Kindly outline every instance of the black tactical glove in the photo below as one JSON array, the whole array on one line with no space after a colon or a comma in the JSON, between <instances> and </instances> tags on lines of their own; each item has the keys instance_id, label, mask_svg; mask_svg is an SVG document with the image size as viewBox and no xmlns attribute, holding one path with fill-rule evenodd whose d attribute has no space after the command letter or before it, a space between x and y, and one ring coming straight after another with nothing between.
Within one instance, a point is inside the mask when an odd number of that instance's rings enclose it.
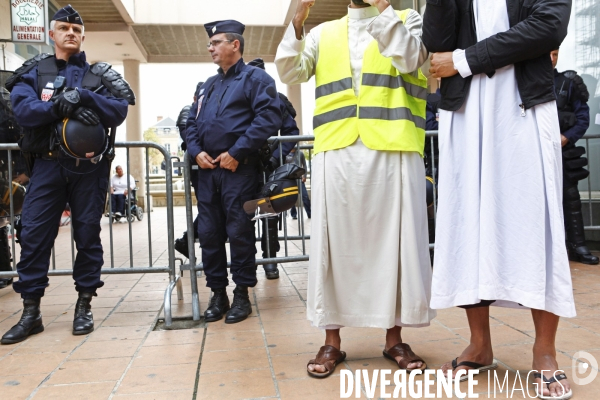
<instances>
[{"instance_id":1,"label":"black tactical glove","mask_svg":"<svg viewBox=\"0 0 600 400\"><path fill-rule=\"evenodd\" d=\"M87 125L96 125L100 122L99 117L96 112L89 108L83 106L76 109L72 114L72 118L73 118Z\"/></svg>"},{"instance_id":2,"label":"black tactical glove","mask_svg":"<svg viewBox=\"0 0 600 400\"><path fill-rule=\"evenodd\" d=\"M80 104L80 94L78 90L74 89L69 89L56 97L53 101L53 112L60 117L71 117L73 112Z\"/></svg>"}]
</instances>

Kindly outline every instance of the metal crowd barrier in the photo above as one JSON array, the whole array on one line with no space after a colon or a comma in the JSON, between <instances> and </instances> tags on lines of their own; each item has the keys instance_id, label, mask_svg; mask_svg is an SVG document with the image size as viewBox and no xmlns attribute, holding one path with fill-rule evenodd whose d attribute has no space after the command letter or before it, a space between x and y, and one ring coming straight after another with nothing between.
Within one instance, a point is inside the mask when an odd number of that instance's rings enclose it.
<instances>
[{"instance_id":1,"label":"metal crowd barrier","mask_svg":"<svg viewBox=\"0 0 600 400\"><path fill-rule=\"evenodd\" d=\"M593 163L597 163L599 159L597 152L600 148L600 134L591 134L583 136L583 139L585 144L586 154L589 163L587 167L590 173L585 181L580 182L579 188L580 193L587 194L587 201L588 218L583 219L589 219L589 223L584 226L584 230L600 231L600 225L594 224L594 219L593 204L594 200L598 203L600 203L600 180L599 182L600 176L596 176L594 172L599 170L598 165L594 166ZM578 146L582 146L581 139L577 143ZM593 149L590 145L590 141L595 145ZM598 189L592 190L593 185ZM584 200L584 196L582 196L582 204ZM592 182L593 178L597 181Z\"/></svg>"},{"instance_id":2,"label":"metal crowd barrier","mask_svg":"<svg viewBox=\"0 0 600 400\"><path fill-rule=\"evenodd\" d=\"M110 264L102 267L102 274L168 273L169 277L169 284L165 291L164 300L164 309L165 325L172 325L171 298L172 293L176 286L179 300L183 300L183 294L181 281L175 266L174 241L173 191L171 156L165 148L155 143L139 141L141 142L119 142L115 143L115 148L124 148L126 152L127 182L131 188L130 175L130 148L144 148L146 153L145 174L145 207L148 209L146 213L148 245L148 265L134 266L132 223L135 216L131 215L130 207L126 206L126 215L122 216L127 220L128 230L129 267L115 267L115 255L113 231L113 219L109 216L109 246L103 245L105 254L110 253ZM152 215L149 209L151 195L149 174L150 170L149 159L150 149L155 149L166 159L165 181L167 225L167 241L168 265L155 265L155 257L152 246ZM70 224L71 234L71 269L57 269L54 247L51 254L49 276L72 275L76 255L72 224ZM8 190L10 199L10 212L9 221L12 231L12 271L0 272L0 277L16 277L16 252L14 227L15 219L12 190ZM11 180L13 175L12 152L20 149L16 144L0 144L0 152L7 151L7 183ZM108 205L109 214L112 215L112 204L108 195ZM115 165L114 161L108 176L112 176ZM137 246L140 240L135 240Z\"/></svg>"},{"instance_id":3,"label":"metal crowd barrier","mask_svg":"<svg viewBox=\"0 0 600 400\"><path fill-rule=\"evenodd\" d=\"M169 273L169 284L165 291L164 300L165 326L172 326L171 296L176 287L179 300L183 300L182 284L175 265L174 238L173 194L173 167L179 168L178 175L183 174L186 209L187 231L193 233L193 222L196 212L193 206L190 179L191 169L199 168L195 163L191 165L187 152L182 161L171 162L171 156L164 147L152 142L117 142L116 147L126 149L126 162L129 187L130 163L130 148L144 148L146 154L145 175L146 209L151 204L149 149L157 149L165 159L165 175L168 265L155 265L152 244L152 218L150 210L146 213L148 240L148 265L134 267L132 217L128 206L126 218L129 228L129 268L115 267L115 256L112 218L109 218L109 241L110 265L102 268L102 274L161 273ZM256 264L301 262L309 259L305 242L311 238L304 230L304 215L301 191L299 191L298 220L298 235L290 235L288 231L287 211L283 218L283 235L278 237L283 243L284 257L257 258ZM188 236L189 259L187 264L182 262L180 270L189 270L192 298L192 318L199 321L201 317L198 289L197 272L203 271L203 263L197 263L194 234ZM589 212L589 220L593 223L593 201L600 203L600 193L594 197L593 185L600 188L600 176L595 176L594 171L599 170L590 164L590 175L587 179L587 188L582 189L580 181L580 192L587 195L587 205ZM312 169L312 143L300 145L300 142L314 142L314 136L295 136L293 137L271 137L269 141L279 141L280 155L282 143L295 142L297 151L308 150L309 176ZM7 151L7 177L13 177L12 151L19 150L17 144L0 144L0 152ZM437 176L437 170L434 141L437 136L437 131L426 131L426 138L431 144L432 176ZM72 275L72 269L57 269L54 249L53 249L49 276ZM0 277L16 277L16 250L14 234L11 241L13 259L11 272L0 272ZM0 221L7 218L10 226L14 227L15 217L13 205L13 191L8 189L10 202L10 216L0 216ZM583 138L590 162L597 162L590 152L590 141L600 139L600 135L589 135ZM290 255L289 242L301 241L301 255ZM75 248L71 230L71 256L73 265L75 258ZM600 230L600 226L592 223L585 226L585 230ZM261 223L257 223L257 243L261 238ZM437 202L434 190L434 221ZM600 151L600 140L597 147L593 151ZM283 156L279 158L283 165ZM302 182L298 180L299 188ZM111 203L109 199L109 213Z\"/></svg>"}]
</instances>

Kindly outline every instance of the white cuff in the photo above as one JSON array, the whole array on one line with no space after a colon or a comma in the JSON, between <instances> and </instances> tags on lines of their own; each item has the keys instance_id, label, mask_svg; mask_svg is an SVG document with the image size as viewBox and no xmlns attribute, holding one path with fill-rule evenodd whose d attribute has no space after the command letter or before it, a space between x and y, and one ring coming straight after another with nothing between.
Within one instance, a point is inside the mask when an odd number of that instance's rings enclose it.
<instances>
[{"instance_id":1,"label":"white cuff","mask_svg":"<svg viewBox=\"0 0 600 400\"><path fill-rule=\"evenodd\" d=\"M367 31L372 37L376 39L389 25L393 23L395 19L399 19L394 10L392 6L390 5L371 22L367 27Z\"/></svg>"},{"instance_id":2,"label":"white cuff","mask_svg":"<svg viewBox=\"0 0 600 400\"><path fill-rule=\"evenodd\" d=\"M464 78L466 78L472 75L472 72L468 64L466 57L465 50L461 49L457 49L452 53L452 57L455 69L458 70L459 74Z\"/></svg>"},{"instance_id":3,"label":"white cuff","mask_svg":"<svg viewBox=\"0 0 600 400\"><path fill-rule=\"evenodd\" d=\"M295 29L291 21L284 35L284 42L294 51L298 53L302 53L304 49L305 41L306 36L304 26L303 29L301 40L298 40L296 37Z\"/></svg>"}]
</instances>

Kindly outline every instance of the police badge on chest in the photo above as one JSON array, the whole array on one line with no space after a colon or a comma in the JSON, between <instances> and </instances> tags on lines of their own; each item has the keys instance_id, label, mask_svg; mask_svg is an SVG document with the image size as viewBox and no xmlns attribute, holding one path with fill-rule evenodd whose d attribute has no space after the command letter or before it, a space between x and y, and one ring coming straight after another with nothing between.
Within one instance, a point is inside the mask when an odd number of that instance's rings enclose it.
<instances>
[{"instance_id":1,"label":"police badge on chest","mask_svg":"<svg viewBox=\"0 0 600 400\"><path fill-rule=\"evenodd\" d=\"M41 96L41 100L45 102L49 101L52 97L54 93L54 86L53 82L48 82L45 87L42 91Z\"/></svg>"}]
</instances>

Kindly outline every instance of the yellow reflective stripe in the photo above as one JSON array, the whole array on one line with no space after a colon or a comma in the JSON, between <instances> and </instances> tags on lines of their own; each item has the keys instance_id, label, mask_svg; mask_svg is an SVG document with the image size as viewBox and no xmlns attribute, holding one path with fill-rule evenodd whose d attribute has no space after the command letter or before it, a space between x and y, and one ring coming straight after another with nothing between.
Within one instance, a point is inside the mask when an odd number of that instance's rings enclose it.
<instances>
[{"instance_id":1,"label":"yellow reflective stripe","mask_svg":"<svg viewBox=\"0 0 600 400\"><path fill-rule=\"evenodd\" d=\"M292 196L293 195L297 195L298 193L298 191L296 191L292 192L284 193L270 197L271 202L273 200L275 200L284 197Z\"/></svg>"},{"instance_id":2,"label":"yellow reflective stripe","mask_svg":"<svg viewBox=\"0 0 600 400\"><path fill-rule=\"evenodd\" d=\"M284 197L286 197L294 195L298 195L298 191L296 186L296 191L292 192L284 193L270 197L269 199L270 201L278 199ZM262 199L258 201L257 204L258 205L264 204L266 201L266 199ZM289 188L292 189L294 188Z\"/></svg>"},{"instance_id":3,"label":"yellow reflective stripe","mask_svg":"<svg viewBox=\"0 0 600 400\"><path fill-rule=\"evenodd\" d=\"M404 88L407 94L416 98L427 100L427 90L426 88L409 82L400 75L396 76L381 74L367 73L363 73L362 80L362 85L365 86L384 87L392 89Z\"/></svg>"},{"instance_id":4,"label":"yellow reflective stripe","mask_svg":"<svg viewBox=\"0 0 600 400\"><path fill-rule=\"evenodd\" d=\"M284 187L283 192L288 192L294 190L298 190L298 186L294 186L294 187L285 188Z\"/></svg>"},{"instance_id":5,"label":"yellow reflective stripe","mask_svg":"<svg viewBox=\"0 0 600 400\"><path fill-rule=\"evenodd\" d=\"M63 128L62 130L63 142L68 151L72 154L75 155L71 150L68 145L68 143L66 139L66 129L67 123L69 119L67 118L66 117L63 121Z\"/></svg>"},{"instance_id":6,"label":"yellow reflective stripe","mask_svg":"<svg viewBox=\"0 0 600 400\"><path fill-rule=\"evenodd\" d=\"M349 118L356 117L357 115L357 109L355 105L340 108L317 115L313 116L313 129L316 129L321 126L328 123Z\"/></svg>"},{"instance_id":7,"label":"yellow reflective stripe","mask_svg":"<svg viewBox=\"0 0 600 400\"><path fill-rule=\"evenodd\" d=\"M320 97L326 96L335 93L350 89L352 89L352 78L345 78L340 80L332 82L319 86L315 90L315 98L317 99Z\"/></svg>"},{"instance_id":8,"label":"yellow reflective stripe","mask_svg":"<svg viewBox=\"0 0 600 400\"><path fill-rule=\"evenodd\" d=\"M373 119L389 121L404 120L413 122L417 128L425 129L426 125L426 120L419 116L415 116L409 108L405 107L390 108L380 107L359 107L359 119Z\"/></svg>"}]
</instances>

